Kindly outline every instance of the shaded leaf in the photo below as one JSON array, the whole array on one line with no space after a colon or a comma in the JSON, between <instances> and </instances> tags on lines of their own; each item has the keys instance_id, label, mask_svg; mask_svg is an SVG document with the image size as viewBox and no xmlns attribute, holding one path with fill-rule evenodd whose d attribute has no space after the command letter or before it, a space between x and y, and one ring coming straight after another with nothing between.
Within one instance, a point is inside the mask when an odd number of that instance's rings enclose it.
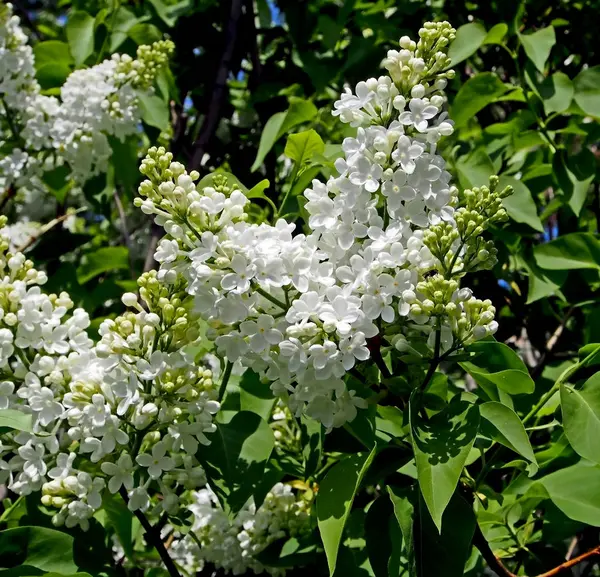
<instances>
[{"instance_id":1,"label":"shaded leaf","mask_svg":"<svg viewBox=\"0 0 600 577\"><path fill-rule=\"evenodd\" d=\"M259 488L265 468L274 447L274 437L271 429L265 420L255 413L247 411L239 411L226 423L216 422L217 431L208 436L211 445L200 447L197 456L201 461L211 482L211 486L217 494L226 510L237 512Z\"/></svg>"},{"instance_id":2,"label":"shaded leaf","mask_svg":"<svg viewBox=\"0 0 600 577\"><path fill-rule=\"evenodd\" d=\"M443 514L455 490L470 451L476 437L479 425L479 413L477 407L455 397L444 410L425 421L419 414L418 399L418 392L412 392L410 403L410 425L419 485L423 497L436 527L441 532Z\"/></svg>"},{"instance_id":3,"label":"shaded leaf","mask_svg":"<svg viewBox=\"0 0 600 577\"><path fill-rule=\"evenodd\" d=\"M581 391L577 390L570 386L562 385L560 391L561 407L564 429L569 442L575 451L583 457L600 465L600 445L598 441L600 437L600 372L587 381Z\"/></svg>"},{"instance_id":4,"label":"shaded leaf","mask_svg":"<svg viewBox=\"0 0 600 577\"><path fill-rule=\"evenodd\" d=\"M240 410L245 411L249 411L257 414L266 420L268 420L275 402L275 398L271 390L269 382L261 382L259 375L250 369L247 369L242 377L240 381Z\"/></svg>"},{"instance_id":5,"label":"shaded leaf","mask_svg":"<svg viewBox=\"0 0 600 577\"><path fill-rule=\"evenodd\" d=\"M41 527L26 526L8 529L0 532L0 566L5 568L26 566L31 567L47 572L54 572L69 575L77 572L78 568L74 560L74 538L69 534L49 528Z\"/></svg>"},{"instance_id":6,"label":"shaded leaf","mask_svg":"<svg viewBox=\"0 0 600 577\"><path fill-rule=\"evenodd\" d=\"M528 436L524 426L517 414L510 408L499 402L487 402L482 404L479 408L482 421L482 430L485 434L485 422L491 425L490 437L518 453L534 465L532 472L533 475L537 470L537 462Z\"/></svg>"},{"instance_id":7,"label":"shaded leaf","mask_svg":"<svg viewBox=\"0 0 600 577\"><path fill-rule=\"evenodd\" d=\"M568 109L572 101L574 94L574 87L573 83L565 73L559 71L546 78L538 87L538 91L540 96L543 101L544 110L547 116L554 112L561 113Z\"/></svg>"},{"instance_id":8,"label":"shaded leaf","mask_svg":"<svg viewBox=\"0 0 600 577\"><path fill-rule=\"evenodd\" d=\"M492 340L475 342L466 349L470 352L478 354L472 361L460 363L461 367L467 371L475 380L487 392L486 386L497 387L510 394L528 394L533 392L535 385L528 372L527 368L516 352L506 345Z\"/></svg>"},{"instance_id":9,"label":"shaded leaf","mask_svg":"<svg viewBox=\"0 0 600 577\"><path fill-rule=\"evenodd\" d=\"M350 512L355 495L365 474L375 456L375 449L367 453L358 453L339 462L331 468L321 483L316 501L317 518L319 530L327 558L330 575L334 574L343 531Z\"/></svg>"},{"instance_id":10,"label":"shaded leaf","mask_svg":"<svg viewBox=\"0 0 600 577\"><path fill-rule=\"evenodd\" d=\"M472 507L456 492L452 497L443 515L440 532L430 515L426 507L420 505L415 530L415 542L416 576L421 577L441 576L446 577L461 577L470 552L476 521Z\"/></svg>"},{"instance_id":11,"label":"shaded leaf","mask_svg":"<svg viewBox=\"0 0 600 577\"><path fill-rule=\"evenodd\" d=\"M585 147L578 155L569 155L564 151L557 151L554 156L552 164L555 176L574 214L578 217L585 203L590 186L594 179L596 174L596 161L593 153Z\"/></svg>"}]
</instances>

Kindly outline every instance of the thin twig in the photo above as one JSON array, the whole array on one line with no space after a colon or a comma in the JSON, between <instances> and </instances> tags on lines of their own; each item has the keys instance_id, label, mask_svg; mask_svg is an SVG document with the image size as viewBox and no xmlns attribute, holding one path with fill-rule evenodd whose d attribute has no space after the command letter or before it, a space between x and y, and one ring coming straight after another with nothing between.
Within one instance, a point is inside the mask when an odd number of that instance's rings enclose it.
<instances>
[{"instance_id":1,"label":"thin twig","mask_svg":"<svg viewBox=\"0 0 600 577\"><path fill-rule=\"evenodd\" d=\"M148 248L144 264L144 272L147 272L155 268L156 262L154 256L159 240L164 234L164 230L158 225L153 221L151 225L151 235L149 241Z\"/></svg>"},{"instance_id":2,"label":"thin twig","mask_svg":"<svg viewBox=\"0 0 600 577\"><path fill-rule=\"evenodd\" d=\"M31 31L38 41L44 40L43 37L39 30L21 1L22 0L11 0L11 2L14 7L16 13Z\"/></svg>"},{"instance_id":3,"label":"thin twig","mask_svg":"<svg viewBox=\"0 0 600 577\"><path fill-rule=\"evenodd\" d=\"M534 380L541 376L544 369L552 357L553 349L564 331L566 324L575 310L575 307L571 306L566 312L563 318L558 326L547 342L544 350L538 362L531 371L531 375Z\"/></svg>"},{"instance_id":4,"label":"thin twig","mask_svg":"<svg viewBox=\"0 0 600 577\"><path fill-rule=\"evenodd\" d=\"M480 551L490 570L500 577L517 577L511 572L505 567L500 559L495 556L483 534L477 524L473 539L473 545ZM538 575L535 577L554 577L568 570L582 562L590 559L594 557L600 557L600 545L572 559L568 560L548 571Z\"/></svg>"},{"instance_id":5,"label":"thin twig","mask_svg":"<svg viewBox=\"0 0 600 577\"><path fill-rule=\"evenodd\" d=\"M536 577L553 577L560 574L564 571L566 571L584 561L596 556L600 557L600 546L598 546L593 549L576 557L565 562L551 570L542 574L541 574Z\"/></svg>"},{"instance_id":6,"label":"thin twig","mask_svg":"<svg viewBox=\"0 0 600 577\"><path fill-rule=\"evenodd\" d=\"M171 577L181 577L180 573L168 553L158 531L152 526L142 511L137 509L132 513L137 517L145 532L147 538L151 545L155 547L165 566ZM129 502L127 492L124 487L121 487L119 492L126 504Z\"/></svg>"},{"instance_id":7,"label":"thin twig","mask_svg":"<svg viewBox=\"0 0 600 577\"><path fill-rule=\"evenodd\" d=\"M489 544L485 538L478 524L476 526L473 538L473 545L480 551L490 570L500 577L517 577L507 569L502 563L500 559L495 556Z\"/></svg>"},{"instance_id":8,"label":"thin twig","mask_svg":"<svg viewBox=\"0 0 600 577\"><path fill-rule=\"evenodd\" d=\"M121 231L124 242L128 250L130 272L132 279L136 279L136 275L133 257L133 246L130 235L128 231L127 220L123 205L119 195L117 187L114 188L113 195L121 223Z\"/></svg>"},{"instance_id":9,"label":"thin twig","mask_svg":"<svg viewBox=\"0 0 600 577\"><path fill-rule=\"evenodd\" d=\"M221 115L221 110L227 85L227 80L229 73L236 43L239 22L242 12L243 0L231 0L231 6L229 18L225 31L225 47L218 68L213 90L206 115L198 136L193 146L193 153L188 169L193 170L199 168L208 145L217 129Z\"/></svg>"},{"instance_id":10,"label":"thin twig","mask_svg":"<svg viewBox=\"0 0 600 577\"><path fill-rule=\"evenodd\" d=\"M73 216L83 211L87 210L87 207L81 207L76 210L70 213L64 214L54 219L48 223L42 226L38 231L36 235L30 236L28 240L16 249L17 252L24 252L30 247L45 234L57 225L64 221L71 216Z\"/></svg>"},{"instance_id":11,"label":"thin twig","mask_svg":"<svg viewBox=\"0 0 600 577\"><path fill-rule=\"evenodd\" d=\"M227 364L223 376L219 389L218 396L218 401L220 402L222 401L226 391L227 385L229 381L232 372L233 364L231 361L227 361Z\"/></svg>"}]
</instances>

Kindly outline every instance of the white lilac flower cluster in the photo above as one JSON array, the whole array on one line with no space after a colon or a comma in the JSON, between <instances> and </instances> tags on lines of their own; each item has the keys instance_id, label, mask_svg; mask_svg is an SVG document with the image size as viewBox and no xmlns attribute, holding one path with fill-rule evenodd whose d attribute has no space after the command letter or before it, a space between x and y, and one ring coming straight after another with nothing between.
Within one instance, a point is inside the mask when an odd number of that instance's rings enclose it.
<instances>
[{"instance_id":1,"label":"white lilac flower cluster","mask_svg":"<svg viewBox=\"0 0 600 577\"><path fill-rule=\"evenodd\" d=\"M424 355L412 345L418 339L434 350L438 334L444 352L496 332L492 303L475 299L469 289L460 289L456 279L468 270L457 271L470 249L480 247L467 260L483 267L493 264L493 255L477 240L484 227L475 227L471 217L505 219L499 200L501 194L489 189L468 190L460 197L435 146L441 137L452 133L454 127L443 110L443 90L452 71L443 72L449 62L445 50L455 31L446 22L426 24L417 43L404 36L400 41L401 51L390 51L384 63L390 74L358 83L354 94L348 89L335 104L334 115L356 127L356 135L343 141L344 158L336 160L338 175L323 183L315 179L305 194L310 234L293 234L296 226L280 218L274 225L250 223L246 210L249 199L222 175L214 175L212 186L197 187L198 172L189 173L162 148L150 150L140 169L147 178L140 187L136 204L168 232L154 255L161 264L159 278L166 282L182 273L198 310L212 325L218 352L232 362L239 361L270 381L273 393L284 398L295 415L304 413L331 428L352 420L366 401L347 388L343 378L357 363L370 358L370 338ZM460 212L466 236L447 236L445 227L455 228L458 200L486 195L492 210L480 215L478 201ZM455 254L450 271L434 240L442 234L441 243ZM435 288L440 281L450 283L440 296Z\"/></svg>"},{"instance_id":2,"label":"white lilac flower cluster","mask_svg":"<svg viewBox=\"0 0 600 577\"><path fill-rule=\"evenodd\" d=\"M159 41L150 46L140 46L135 60L128 56L117 54L93 67L74 71L61 88L60 99L43 95L35 76L34 54L20 26L19 18L13 14L11 4L0 3L0 145L11 150L0 157L0 186L4 189L24 189L30 194L45 188L41 178L44 172L65 163L69 165L74 183L81 186L90 177L106 170L108 161L112 153L108 138L112 136L122 141L125 137L136 133L140 120L140 112L138 91L151 91L153 82L174 48L171 41Z\"/></svg>"},{"instance_id":3,"label":"white lilac flower cluster","mask_svg":"<svg viewBox=\"0 0 600 577\"><path fill-rule=\"evenodd\" d=\"M166 287L159 285L155 273L146 273L138 280L141 303L133 293L126 293L122 300L134 310L101 325L99 343L94 346L86 331L91 321L82 309L76 309L66 293L46 295L39 288L48 278L20 253L10 253L8 238L0 232L0 408L31 416L30 424L20 430L2 434L0 448L0 481L22 496L41 490L44 505L58 509L52 521L59 525L88 527L90 517L100 506L104 486L112 493L127 491L130 509L148 509L152 493L161 491L160 509L172 513L178 509L178 494L203 485L205 476L195 456L200 444L208 444L206 433L214 431L213 416L219 409L212 371L194 358L192 349L197 340L196 316L189 311L190 304L183 279ZM6 223L5 217L0 218L0 230Z\"/></svg>"},{"instance_id":4,"label":"white lilac flower cluster","mask_svg":"<svg viewBox=\"0 0 600 577\"><path fill-rule=\"evenodd\" d=\"M217 498L209 488L191 493L192 502L188 507L193 514L193 522L190 530L194 535L194 539L189 533L173 542L170 551L172 558L191 575L202 571L207 562L227 574L241 575L251 571L257 574L265 572L271 575L285 575L285 568L269 567L260 562L257 556L276 540L306 535L310 528L310 510L312 498L305 493L296 493L289 484L277 483L266 496L264 502L257 508L252 498L232 520L220 506Z\"/></svg>"}]
</instances>

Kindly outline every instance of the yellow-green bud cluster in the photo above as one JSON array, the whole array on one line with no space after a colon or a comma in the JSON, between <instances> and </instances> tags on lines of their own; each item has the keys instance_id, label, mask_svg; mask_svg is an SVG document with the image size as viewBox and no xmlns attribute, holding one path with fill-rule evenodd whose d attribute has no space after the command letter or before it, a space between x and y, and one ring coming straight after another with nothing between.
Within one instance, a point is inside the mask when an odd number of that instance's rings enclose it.
<instances>
[{"instance_id":1,"label":"yellow-green bud cluster","mask_svg":"<svg viewBox=\"0 0 600 577\"><path fill-rule=\"evenodd\" d=\"M400 50L390 50L383 62L400 93L406 96L410 94L412 88L421 83L427 90L432 84L434 89L444 89L447 81L455 76L454 70L443 70L450 65L450 59L447 54L449 44L455 37L456 30L447 22L427 22L419 32L420 39L417 44L407 36L400 38Z\"/></svg>"},{"instance_id":2,"label":"yellow-green bud cluster","mask_svg":"<svg viewBox=\"0 0 600 577\"><path fill-rule=\"evenodd\" d=\"M116 72L118 81L125 83L130 82L134 87L146 90L152 87L156 78L160 72L167 64L173 52L175 47L172 41L168 40L161 40L149 45L142 45L137 48L137 58L134 59L127 55L121 55L115 56L118 60L117 68Z\"/></svg>"},{"instance_id":3,"label":"yellow-green bud cluster","mask_svg":"<svg viewBox=\"0 0 600 577\"><path fill-rule=\"evenodd\" d=\"M454 280L446 280L443 276L439 274L420 282L416 285L417 297L411 305L411 314L415 316L427 315L427 317L436 316L445 316L459 314L461 313L453 299L454 292L458 290L459 286L458 282Z\"/></svg>"},{"instance_id":4,"label":"yellow-green bud cluster","mask_svg":"<svg viewBox=\"0 0 600 577\"><path fill-rule=\"evenodd\" d=\"M489 299L483 300L476 299L475 297L471 297L462 303L463 314L455 322L451 324L455 338L461 342L465 346L476 340L482 339L494 333L498 325L494 319L496 310Z\"/></svg>"}]
</instances>

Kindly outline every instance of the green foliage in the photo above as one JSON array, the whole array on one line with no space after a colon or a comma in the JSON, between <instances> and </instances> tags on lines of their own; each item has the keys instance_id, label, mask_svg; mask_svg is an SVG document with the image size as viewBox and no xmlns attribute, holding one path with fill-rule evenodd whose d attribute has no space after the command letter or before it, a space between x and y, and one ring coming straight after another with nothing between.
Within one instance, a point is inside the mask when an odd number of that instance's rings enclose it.
<instances>
[{"instance_id":1,"label":"green foliage","mask_svg":"<svg viewBox=\"0 0 600 577\"><path fill-rule=\"evenodd\" d=\"M414 34L426 19L449 20L458 30L449 52L456 75L447 85L447 106L456 131L438 145L460 190L487 184L492 173L500 176L499 189L511 185L515 194L501 201L509 217L505 228L491 224L484 234L498 247L497 263L491 271L466 274L479 294L495 306L499 328L496 338L471 344L463 356L443 356L427 387L422 386L432 358L394 353L382 360L392 377L358 367L351 374L370 405L348 426L328 433L311 419L290 417L293 441L282 443L272 417L275 401L268 386L251 371L232 379L210 446L199 448L198 457L222 506L232 518L251 497L259 504L276 481L293 484L314 499L312 535L276 541L257 556L267 569L286 567L291 575L342 575L366 577L478 577L490 574L477 539L480 529L493 553L515 575L539 575L561 564L573 542L576 556L596 545L600 518L600 388L597 360L581 361L600 343L600 205L597 150L600 139L600 70L597 43L597 5L593 2L416 2L307 0L277 0L273 16L271 1L246 2L232 29L229 11L236 2L198 1L98 2L30 3L40 39L33 43L37 79L46 94L57 96L71 71L100 61L117 51L134 56L138 46L169 36L177 45L170 72L160 76L152 94L138 94L144 131L123 141L112 136L108 173L94 176L79 191L63 166L40 174L49 191L32 217L51 225L27 245L26 255L48 271L50 291L68 290L76 304L96 313L92 328L121 312L120 297L151 258L157 239L151 221L130 203L139 181L138 160L155 141L170 147L178 161L201 172L201 186L213 186L215 173L224 175L252 200L251 218L259 224L287 214L301 232L308 219L301 194L313 178L327 179L349 128L331 116L332 102L346 85L379 75L381 59L403 34ZM78 529L63 532L51 529L49 512L8 496L3 502L0 537L1 575L165 575L160 559L118 494L106 496L92 537ZM110 546L115 535L126 557L116 560L77 552L82 540ZM0 409L0 430L31 431L30 416ZM11 195L0 190L1 210L14 220L21 214ZM71 210L80 209L73 226L63 226ZM183 514L177 531L189 532L190 519ZM600 575L590 563L580 573Z\"/></svg>"}]
</instances>

